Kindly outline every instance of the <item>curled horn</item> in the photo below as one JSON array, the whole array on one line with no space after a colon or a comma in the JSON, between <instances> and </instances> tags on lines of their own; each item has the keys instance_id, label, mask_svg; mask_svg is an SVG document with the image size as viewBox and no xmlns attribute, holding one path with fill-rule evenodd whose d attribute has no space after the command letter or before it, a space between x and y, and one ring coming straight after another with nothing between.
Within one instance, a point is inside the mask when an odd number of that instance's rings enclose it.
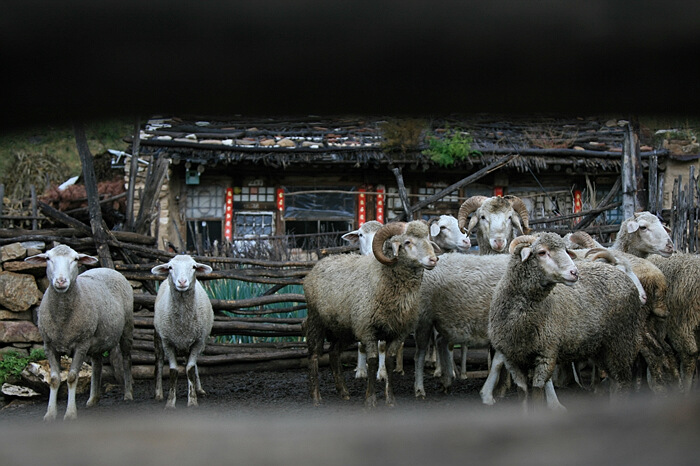
<instances>
[{"instance_id":1,"label":"curled horn","mask_svg":"<svg viewBox=\"0 0 700 466\"><path fill-rule=\"evenodd\" d=\"M372 250L376 259L381 263L387 265L392 265L399 259L397 258L390 259L383 253L383 248L384 242L393 236L405 233L407 226L407 224L403 222L395 222L384 225L380 230L378 230L373 239L372 246Z\"/></svg>"},{"instance_id":2,"label":"curled horn","mask_svg":"<svg viewBox=\"0 0 700 466\"><path fill-rule=\"evenodd\" d=\"M615 256L608 250L603 248L595 248L587 252L585 256L586 257L592 256L590 260L596 261L594 260L602 259L610 264L615 265L617 264L617 260Z\"/></svg>"},{"instance_id":3,"label":"curled horn","mask_svg":"<svg viewBox=\"0 0 700 466\"><path fill-rule=\"evenodd\" d=\"M462 232L466 232L465 227L467 220L468 216L473 212L477 210L483 203L488 198L484 196L472 196L464 201L460 208L458 212L458 227Z\"/></svg>"},{"instance_id":4,"label":"curled horn","mask_svg":"<svg viewBox=\"0 0 700 466\"><path fill-rule=\"evenodd\" d=\"M586 232L582 231L578 231L570 235L570 240L574 243L585 248L596 248L600 249L598 243Z\"/></svg>"},{"instance_id":5,"label":"curled horn","mask_svg":"<svg viewBox=\"0 0 700 466\"><path fill-rule=\"evenodd\" d=\"M528 235L531 230L529 227L529 216L528 212L527 207L523 201L518 196L510 195L505 197L510 201L513 208L518 214L522 221L522 226L523 234Z\"/></svg>"},{"instance_id":6,"label":"curled horn","mask_svg":"<svg viewBox=\"0 0 700 466\"><path fill-rule=\"evenodd\" d=\"M513 239L509 246L509 254L513 254L517 246L522 244L526 244L530 245L530 244L534 243L537 238L532 235L522 235Z\"/></svg>"}]
</instances>

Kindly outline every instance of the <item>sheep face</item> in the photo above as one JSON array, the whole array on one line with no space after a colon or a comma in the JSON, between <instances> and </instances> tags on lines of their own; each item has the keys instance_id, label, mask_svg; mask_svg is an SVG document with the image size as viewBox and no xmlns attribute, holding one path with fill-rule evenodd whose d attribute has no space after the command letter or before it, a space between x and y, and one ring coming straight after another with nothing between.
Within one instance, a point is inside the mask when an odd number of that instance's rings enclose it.
<instances>
[{"instance_id":1,"label":"sheep face","mask_svg":"<svg viewBox=\"0 0 700 466\"><path fill-rule=\"evenodd\" d=\"M673 252L673 243L669 235L668 231L656 216L648 212L641 212L633 214L634 216L624 221L622 226L628 235L632 237L631 241L639 251L648 254L658 254L664 257L669 257Z\"/></svg>"},{"instance_id":2,"label":"sheep face","mask_svg":"<svg viewBox=\"0 0 700 466\"><path fill-rule=\"evenodd\" d=\"M468 235L460 231L457 219L449 215L441 215L438 219L430 224L430 235L440 248L444 250L456 250L460 252L465 252L469 250L471 246L470 240Z\"/></svg>"},{"instance_id":3,"label":"sheep face","mask_svg":"<svg viewBox=\"0 0 700 466\"><path fill-rule=\"evenodd\" d=\"M400 260L417 263L424 268L430 270L436 266L438 260L430 240L428 227L423 221L413 221L407 224L399 223L391 223L384 226L375 236L373 240L373 252L378 261L386 265L393 265Z\"/></svg>"},{"instance_id":4,"label":"sheep face","mask_svg":"<svg viewBox=\"0 0 700 466\"><path fill-rule=\"evenodd\" d=\"M578 269L573 261L576 256L566 249L564 242L557 234L545 233L538 237L528 236L522 236L513 240L510 247L511 253L518 256L521 262L534 261L540 272L540 284L544 286L554 283L561 283L572 287L579 279Z\"/></svg>"},{"instance_id":5,"label":"sheep face","mask_svg":"<svg viewBox=\"0 0 700 466\"><path fill-rule=\"evenodd\" d=\"M78 253L71 248L65 245L59 245L44 253L29 257L25 259L26 262L40 265L45 264L47 268L47 277L52 288L59 293L65 293L75 281L79 273L79 267L81 264L86 265L93 265L99 261L95 257Z\"/></svg>"},{"instance_id":6,"label":"sheep face","mask_svg":"<svg viewBox=\"0 0 700 466\"><path fill-rule=\"evenodd\" d=\"M193 288L196 279L195 272L210 273L213 269L208 265L197 263L190 255L179 255L172 258L167 264L163 264L156 266L151 269L152 273L158 275L168 275L175 289L179 292L185 292Z\"/></svg>"},{"instance_id":7,"label":"sheep face","mask_svg":"<svg viewBox=\"0 0 700 466\"><path fill-rule=\"evenodd\" d=\"M343 239L350 242L359 242L359 252L363 255L372 255L372 243L375 233L383 226L380 222L372 220L365 223L358 229L347 233L342 236Z\"/></svg>"},{"instance_id":8,"label":"sheep face","mask_svg":"<svg viewBox=\"0 0 700 466\"><path fill-rule=\"evenodd\" d=\"M523 228L520 221L520 218L514 209L510 201L502 197L492 197L483 201L480 207L476 210L469 223L467 232L471 232L477 226L479 230L480 236L487 240L490 247L494 252L501 253L505 253L508 246L508 241L516 235L523 233Z\"/></svg>"}]
</instances>

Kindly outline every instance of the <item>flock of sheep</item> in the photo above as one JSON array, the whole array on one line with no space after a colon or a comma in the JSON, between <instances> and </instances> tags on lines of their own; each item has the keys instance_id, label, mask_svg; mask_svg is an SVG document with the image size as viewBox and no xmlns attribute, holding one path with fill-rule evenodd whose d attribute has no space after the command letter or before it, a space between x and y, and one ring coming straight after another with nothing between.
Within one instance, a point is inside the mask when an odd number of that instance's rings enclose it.
<instances>
[{"instance_id":1,"label":"flock of sheep","mask_svg":"<svg viewBox=\"0 0 700 466\"><path fill-rule=\"evenodd\" d=\"M552 232L530 234L528 213L522 201L515 196L493 197L475 196L464 201L457 218L444 215L428 222L417 221L384 225L371 221L346 237L360 241L360 254L323 258L304 279L308 316L305 324L309 353L310 398L318 405L321 401L318 384L318 362L325 340L330 342L329 362L340 397L349 397L340 365L340 351L355 340L361 344L357 376L368 376L365 406L376 406L375 377L386 380L386 404L393 405L392 377L403 341L412 333L416 340L414 395L424 398L424 369L431 342L436 346L438 375L446 391L456 375L466 378L466 361L462 358L460 370L456 372L451 348L460 344L463 358L469 346L489 345L495 351L488 376L480 394L484 404L493 404L498 380L509 375L523 395L525 407L546 398L547 407L564 410L556 396L555 380L585 364L591 365L593 384L603 375L610 380L611 396L623 396L644 381L654 393L690 392L698 352L695 330L700 326L700 256L675 252L668 231L654 214L640 211L622 223L613 245L606 249L582 231L562 237ZM475 231L480 254L461 254L470 248L468 236Z\"/></svg>"},{"instance_id":2,"label":"flock of sheep","mask_svg":"<svg viewBox=\"0 0 700 466\"><path fill-rule=\"evenodd\" d=\"M466 348L488 345L495 351L488 376L480 394L484 404L493 404L498 380L511 376L527 404L544 398L551 409L563 409L556 396L554 379L587 363L593 365L592 376L603 374L610 379L611 394L622 395L643 379L656 394L674 390L689 393L698 356L696 330L700 325L700 256L674 252L668 232L656 216L643 211L624 221L611 248L604 248L582 231L563 238L553 233L530 234L528 212L520 198L475 196L465 200L456 218L444 215L431 220L381 224L372 220L343 238L359 242L360 254L335 255L319 260L303 281L309 315L303 325L308 346L310 395L314 404L320 404L319 363L326 341L330 342L329 362L339 396L349 398L340 359L342 350L359 341L357 377L367 377L366 407L376 406L376 380L385 380L386 404L394 405L393 374L402 371L403 342L411 333L416 339L414 395L424 398L424 366L432 346L436 354L436 373L447 391L456 376L466 378ZM64 419L77 418L75 399L78 369L88 356L93 368L88 407L99 401L103 353L109 350L122 365L125 401L132 399L131 350L133 335L133 291L123 275L100 267L79 274L79 266L97 263L96 259L61 244L48 252L27 258L28 263L45 264L50 283L39 308L39 327L51 369L50 394L45 420L54 420L57 414L56 400L60 381L59 355L66 354L73 358L68 375L68 403ZM163 400L162 373L164 358L168 357L170 385L166 408L176 407L177 354L187 355L188 406L197 405L197 395L203 393L196 362L214 323L210 300L194 274L212 272L210 267L181 254L151 271L166 278L156 297L154 322L156 355L155 398ZM453 346L462 346L460 370L454 368ZM469 254L471 232L476 234L480 254Z\"/></svg>"}]
</instances>

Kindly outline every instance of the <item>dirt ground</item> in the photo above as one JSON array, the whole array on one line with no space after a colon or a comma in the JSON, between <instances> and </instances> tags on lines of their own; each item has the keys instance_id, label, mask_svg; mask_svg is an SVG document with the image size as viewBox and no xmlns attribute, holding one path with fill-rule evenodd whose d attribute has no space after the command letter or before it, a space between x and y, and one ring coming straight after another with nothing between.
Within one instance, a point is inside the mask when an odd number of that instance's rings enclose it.
<instances>
[{"instance_id":1,"label":"dirt ground","mask_svg":"<svg viewBox=\"0 0 700 466\"><path fill-rule=\"evenodd\" d=\"M186 380L179 379L177 410L164 412L164 403L153 400L153 380L135 380L134 402L123 402L121 388L109 386L97 407L85 408L87 394L78 396L78 421L43 423L47 400L28 403L12 402L0 408L0 464L104 465L255 464L323 465L336 464L434 464L437 458L441 464L597 464L696 464L700 458L700 398L650 398L646 395L635 395L620 403L577 389L559 389L558 394L568 411L556 414L543 409L524 414L516 392L511 391L494 406L482 406L478 392L484 379L457 380L450 394L440 393L438 379L426 377L426 399L416 399L413 394L413 366L406 367L406 375L396 376L396 407L388 408L378 387L378 407L372 411L363 408L365 381L354 379L351 365L344 370L352 399L345 401L338 399L328 367L321 368L322 407L314 407L308 395L307 370L261 371L201 377L207 394L196 409L186 407ZM67 400L59 398L59 420L63 416Z\"/></svg>"}]
</instances>

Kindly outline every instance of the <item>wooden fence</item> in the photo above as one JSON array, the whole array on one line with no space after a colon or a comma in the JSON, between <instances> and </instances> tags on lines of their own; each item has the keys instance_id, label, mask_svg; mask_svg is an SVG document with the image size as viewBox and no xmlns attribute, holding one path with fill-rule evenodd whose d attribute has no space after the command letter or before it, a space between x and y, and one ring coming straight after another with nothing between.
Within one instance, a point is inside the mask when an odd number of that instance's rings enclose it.
<instances>
[{"instance_id":1,"label":"wooden fence","mask_svg":"<svg viewBox=\"0 0 700 466\"><path fill-rule=\"evenodd\" d=\"M695 166L691 165L689 169L688 183L684 183L684 178L681 174L674 180L672 206L670 213L670 221L672 233L672 239L677 250L683 252L698 253L698 244L700 240L698 237L698 220L700 216L698 209L700 196L699 179L695 172Z\"/></svg>"}]
</instances>

